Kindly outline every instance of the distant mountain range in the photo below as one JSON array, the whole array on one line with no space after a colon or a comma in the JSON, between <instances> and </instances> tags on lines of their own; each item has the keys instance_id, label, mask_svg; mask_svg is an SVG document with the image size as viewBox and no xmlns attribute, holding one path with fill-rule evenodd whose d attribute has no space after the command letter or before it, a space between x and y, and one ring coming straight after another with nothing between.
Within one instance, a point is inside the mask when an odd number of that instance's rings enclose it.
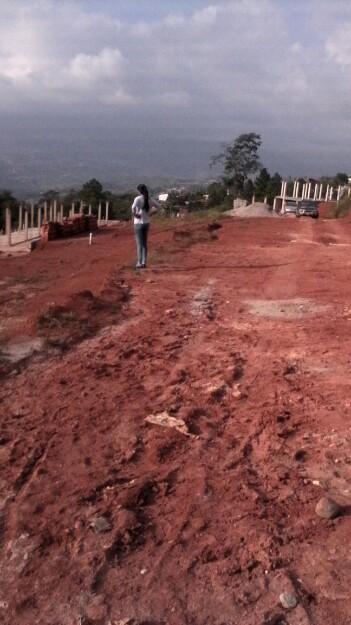
<instances>
[{"instance_id":1,"label":"distant mountain range","mask_svg":"<svg viewBox=\"0 0 351 625\"><path fill-rule=\"evenodd\" d=\"M221 141L208 140L182 129L171 129L165 120L160 119L157 126L143 127L137 118L134 123L119 118L116 114L102 118L97 115L79 116L79 111L75 116L57 117L53 113L19 116L0 114L0 189L11 189L17 197L34 199L49 189L64 191L79 187L93 177L98 179L107 189L120 192L133 189L141 182L149 184L153 189L162 190L174 186L190 186L209 181L215 174L209 166L211 156L221 151L222 147ZM331 175L346 169L343 160L337 158L331 148L319 154L319 169L311 169L311 163L317 162L313 152L299 151L297 147L284 144L266 149L264 140L260 159L272 174L278 169L282 176L319 176L323 173ZM233 130L228 129L228 143L234 139L237 133ZM330 168L330 158L334 164Z\"/></svg>"},{"instance_id":2,"label":"distant mountain range","mask_svg":"<svg viewBox=\"0 0 351 625\"><path fill-rule=\"evenodd\" d=\"M218 143L203 141L201 139L171 138L156 132L144 133L142 137L139 132L129 128L114 130L78 124L72 131L72 122L66 125L62 123L53 126L40 119L35 119L9 120L7 124L3 124L0 140L0 189L10 189L16 195L24 198L35 197L50 189L67 190L79 187L85 182L95 176L107 189L120 192L134 188L139 182L144 181L154 188L194 184L204 182L214 176L209 167L210 156L218 150Z\"/></svg>"}]
</instances>

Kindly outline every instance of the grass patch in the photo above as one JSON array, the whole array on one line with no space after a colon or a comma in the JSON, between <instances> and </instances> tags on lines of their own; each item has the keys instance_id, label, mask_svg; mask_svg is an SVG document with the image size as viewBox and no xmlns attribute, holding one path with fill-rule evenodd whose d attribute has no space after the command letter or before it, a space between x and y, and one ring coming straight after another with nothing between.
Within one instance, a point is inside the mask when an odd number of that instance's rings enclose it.
<instances>
[{"instance_id":1,"label":"grass patch","mask_svg":"<svg viewBox=\"0 0 351 625\"><path fill-rule=\"evenodd\" d=\"M175 223L190 222L192 223L197 222L201 223L205 221L216 219L220 218L226 210L230 210L227 204L224 204L219 206L213 207L207 209L190 212L181 217L177 218L175 216L171 217L170 215L166 214L157 214L153 215L152 219L153 223L174 225Z\"/></svg>"}]
</instances>

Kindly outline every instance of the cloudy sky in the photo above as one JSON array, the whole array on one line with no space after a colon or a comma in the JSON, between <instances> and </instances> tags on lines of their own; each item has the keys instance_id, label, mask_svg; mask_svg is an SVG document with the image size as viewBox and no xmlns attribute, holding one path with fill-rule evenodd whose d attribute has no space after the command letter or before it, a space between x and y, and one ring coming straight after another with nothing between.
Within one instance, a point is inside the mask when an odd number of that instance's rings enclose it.
<instances>
[{"instance_id":1,"label":"cloudy sky","mask_svg":"<svg viewBox=\"0 0 351 625\"><path fill-rule=\"evenodd\" d=\"M81 124L89 126L89 135L102 153L105 138L112 134L117 144L120 133L122 150L118 157L132 159L134 153L143 153L146 160L148 149L161 173L166 151L168 174L173 165L178 173L181 169L181 141L187 152L186 163L200 159L223 141L230 141L241 132L254 131L261 133L264 145L263 156L268 167L292 174L334 172L341 169L351 171L350 141L351 129L351 0L154 0L0 0L0 124L6 129L21 126L27 148L32 144L34 153L41 135L48 127L70 145L81 142ZM8 138L2 149L15 154L20 135L14 131L11 151Z\"/></svg>"}]
</instances>

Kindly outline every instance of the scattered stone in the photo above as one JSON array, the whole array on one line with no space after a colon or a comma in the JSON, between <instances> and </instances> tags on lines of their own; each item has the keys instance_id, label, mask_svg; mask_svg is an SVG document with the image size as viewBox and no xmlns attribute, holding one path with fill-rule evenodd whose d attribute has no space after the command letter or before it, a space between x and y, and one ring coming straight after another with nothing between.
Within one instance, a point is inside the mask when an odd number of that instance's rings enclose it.
<instances>
[{"instance_id":1,"label":"scattered stone","mask_svg":"<svg viewBox=\"0 0 351 625\"><path fill-rule=\"evenodd\" d=\"M175 429L181 433L187 436L193 436L189 432L186 423L181 419L170 416L168 412L164 412L156 415L150 415L144 419L146 422L152 424Z\"/></svg>"},{"instance_id":2,"label":"scattered stone","mask_svg":"<svg viewBox=\"0 0 351 625\"><path fill-rule=\"evenodd\" d=\"M135 457L137 454L137 449L135 448L127 450L124 454L123 459L123 461L126 463L131 462Z\"/></svg>"},{"instance_id":3,"label":"scattered stone","mask_svg":"<svg viewBox=\"0 0 351 625\"><path fill-rule=\"evenodd\" d=\"M222 399L225 394L227 389L227 385L226 384L222 382L217 382L219 383L211 383L206 385L206 390L210 396L214 399L218 399L216 400Z\"/></svg>"},{"instance_id":4,"label":"scattered stone","mask_svg":"<svg viewBox=\"0 0 351 625\"><path fill-rule=\"evenodd\" d=\"M107 518L102 516L100 517L95 517L92 521L90 525L94 530L97 533L103 533L107 532L111 530L111 525Z\"/></svg>"},{"instance_id":5,"label":"scattered stone","mask_svg":"<svg viewBox=\"0 0 351 625\"><path fill-rule=\"evenodd\" d=\"M333 500L326 497L322 497L319 501L316 506L315 510L317 515L325 519L333 519L340 515L342 510L340 506Z\"/></svg>"},{"instance_id":6,"label":"scattered stone","mask_svg":"<svg viewBox=\"0 0 351 625\"><path fill-rule=\"evenodd\" d=\"M145 575L147 572L147 568L146 570L145 568L141 570L140 573L141 575Z\"/></svg>"},{"instance_id":7,"label":"scattered stone","mask_svg":"<svg viewBox=\"0 0 351 625\"><path fill-rule=\"evenodd\" d=\"M232 396L236 399L240 399L244 396L243 395L239 387L239 385L235 385L232 391Z\"/></svg>"},{"instance_id":8,"label":"scattered stone","mask_svg":"<svg viewBox=\"0 0 351 625\"><path fill-rule=\"evenodd\" d=\"M281 604L283 608L287 609L293 609L297 606L298 602L298 599L295 593L291 592L284 592L280 594L279 599Z\"/></svg>"}]
</instances>

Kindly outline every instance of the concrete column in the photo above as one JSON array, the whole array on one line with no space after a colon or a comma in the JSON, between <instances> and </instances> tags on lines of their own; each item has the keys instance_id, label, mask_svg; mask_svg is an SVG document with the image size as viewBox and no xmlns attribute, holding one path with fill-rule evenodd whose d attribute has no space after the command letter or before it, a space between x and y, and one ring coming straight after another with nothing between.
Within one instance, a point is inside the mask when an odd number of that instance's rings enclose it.
<instances>
[{"instance_id":1,"label":"concrete column","mask_svg":"<svg viewBox=\"0 0 351 625\"><path fill-rule=\"evenodd\" d=\"M100 201L98 208L98 222L102 221L101 220L101 218L102 206Z\"/></svg>"},{"instance_id":2,"label":"concrete column","mask_svg":"<svg viewBox=\"0 0 351 625\"><path fill-rule=\"evenodd\" d=\"M53 207L53 219L55 223L57 220L57 200L54 200Z\"/></svg>"},{"instance_id":3,"label":"concrete column","mask_svg":"<svg viewBox=\"0 0 351 625\"><path fill-rule=\"evenodd\" d=\"M71 212L70 216L73 217L75 213L75 203L73 202L72 201Z\"/></svg>"},{"instance_id":4,"label":"concrete column","mask_svg":"<svg viewBox=\"0 0 351 625\"><path fill-rule=\"evenodd\" d=\"M284 199L285 199L287 192L287 182L284 182L283 185L283 194L282 194Z\"/></svg>"},{"instance_id":5,"label":"concrete column","mask_svg":"<svg viewBox=\"0 0 351 625\"><path fill-rule=\"evenodd\" d=\"M11 227L12 229L11 220L12 222L11 215L11 210L10 208L6 208L5 220L5 224L7 241L8 246L11 246Z\"/></svg>"},{"instance_id":6,"label":"concrete column","mask_svg":"<svg viewBox=\"0 0 351 625\"><path fill-rule=\"evenodd\" d=\"M92 213L92 206L93 205L89 204L88 214L91 215Z\"/></svg>"},{"instance_id":7,"label":"concrete column","mask_svg":"<svg viewBox=\"0 0 351 625\"><path fill-rule=\"evenodd\" d=\"M331 202L333 198L333 196L334 189L332 186L330 189L330 196L329 198Z\"/></svg>"},{"instance_id":8,"label":"concrete column","mask_svg":"<svg viewBox=\"0 0 351 625\"><path fill-rule=\"evenodd\" d=\"M51 202L50 201L49 208L49 221L52 222L53 220L53 207Z\"/></svg>"},{"instance_id":9,"label":"concrete column","mask_svg":"<svg viewBox=\"0 0 351 625\"><path fill-rule=\"evenodd\" d=\"M37 213L37 220L38 234L40 234L41 222L41 208L42 207L38 206Z\"/></svg>"},{"instance_id":10,"label":"concrete column","mask_svg":"<svg viewBox=\"0 0 351 625\"><path fill-rule=\"evenodd\" d=\"M314 193L314 200L317 200L318 190L318 186L319 185L315 184Z\"/></svg>"},{"instance_id":11,"label":"concrete column","mask_svg":"<svg viewBox=\"0 0 351 625\"><path fill-rule=\"evenodd\" d=\"M280 192L281 197L283 197L284 187L285 184L283 180L281 182L281 194Z\"/></svg>"},{"instance_id":12,"label":"concrete column","mask_svg":"<svg viewBox=\"0 0 351 625\"><path fill-rule=\"evenodd\" d=\"M82 200L80 203L80 213L83 214L84 210L84 205Z\"/></svg>"},{"instance_id":13,"label":"concrete column","mask_svg":"<svg viewBox=\"0 0 351 625\"><path fill-rule=\"evenodd\" d=\"M276 212L277 199L275 196L273 204L273 211Z\"/></svg>"},{"instance_id":14,"label":"concrete column","mask_svg":"<svg viewBox=\"0 0 351 625\"><path fill-rule=\"evenodd\" d=\"M340 185L339 186L337 192L337 202L339 202L341 195L341 191L342 189Z\"/></svg>"},{"instance_id":15,"label":"concrete column","mask_svg":"<svg viewBox=\"0 0 351 625\"><path fill-rule=\"evenodd\" d=\"M328 201L329 197L329 187L330 189L329 183L327 186L325 198L325 201Z\"/></svg>"},{"instance_id":16,"label":"concrete column","mask_svg":"<svg viewBox=\"0 0 351 625\"><path fill-rule=\"evenodd\" d=\"M351 193L351 187L349 187L348 190L348 197L350 197Z\"/></svg>"},{"instance_id":17,"label":"concrete column","mask_svg":"<svg viewBox=\"0 0 351 625\"><path fill-rule=\"evenodd\" d=\"M44 223L47 223L48 214L48 210L47 201L45 201L44 204Z\"/></svg>"},{"instance_id":18,"label":"concrete column","mask_svg":"<svg viewBox=\"0 0 351 625\"><path fill-rule=\"evenodd\" d=\"M300 185L299 181L296 181L295 194L294 198L295 196L296 200L299 196L299 189Z\"/></svg>"},{"instance_id":19,"label":"concrete column","mask_svg":"<svg viewBox=\"0 0 351 625\"><path fill-rule=\"evenodd\" d=\"M264 198L264 203L267 204L268 203L268 199L266 195Z\"/></svg>"},{"instance_id":20,"label":"concrete column","mask_svg":"<svg viewBox=\"0 0 351 625\"><path fill-rule=\"evenodd\" d=\"M34 204L35 203L31 202L31 215L30 226L32 230L34 227Z\"/></svg>"},{"instance_id":21,"label":"concrete column","mask_svg":"<svg viewBox=\"0 0 351 625\"><path fill-rule=\"evenodd\" d=\"M19 206L19 217L18 230L21 231L23 227L23 207L21 203Z\"/></svg>"},{"instance_id":22,"label":"concrete column","mask_svg":"<svg viewBox=\"0 0 351 625\"><path fill-rule=\"evenodd\" d=\"M106 205L106 211L105 215L106 219L106 224L108 224L109 212L109 203L107 200Z\"/></svg>"},{"instance_id":23,"label":"concrete column","mask_svg":"<svg viewBox=\"0 0 351 625\"><path fill-rule=\"evenodd\" d=\"M25 237L25 241L28 241L28 210L25 210L24 215L24 225Z\"/></svg>"},{"instance_id":24,"label":"concrete column","mask_svg":"<svg viewBox=\"0 0 351 625\"><path fill-rule=\"evenodd\" d=\"M60 211L60 218L61 222L63 222L64 216L64 208L63 204L61 204Z\"/></svg>"},{"instance_id":25,"label":"concrete column","mask_svg":"<svg viewBox=\"0 0 351 625\"><path fill-rule=\"evenodd\" d=\"M307 198L310 199L311 191L311 186L312 188L311 182L308 183L307 192Z\"/></svg>"},{"instance_id":26,"label":"concrete column","mask_svg":"<svg viewBox=\"0 0 351 625\"><path fill-rule=\"evenodd\" d=\"M323 184L320 184L319 193L319 198L317 199L322 200L323 188Z\"/></svg>"}]
</instances>

